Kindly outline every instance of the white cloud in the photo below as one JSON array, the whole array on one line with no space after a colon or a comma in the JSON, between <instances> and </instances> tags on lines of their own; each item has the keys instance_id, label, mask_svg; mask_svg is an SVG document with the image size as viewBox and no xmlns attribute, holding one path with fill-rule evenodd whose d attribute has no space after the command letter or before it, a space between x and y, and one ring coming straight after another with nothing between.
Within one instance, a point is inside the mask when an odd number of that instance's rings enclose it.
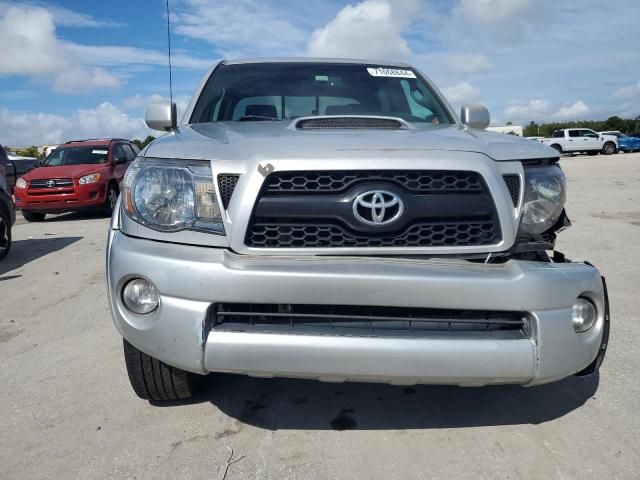
<instances>
[{"instance_id":1,"label":"white cloud","mask_svg":"<svg viewBox=\"0 0 640 480\"><path fill-rule=\"evenodd\" d=\"M4 11L0 19L0 75L16 75L32 77L51 83L55 91L62 93L81 93L96 88L116 88L121 82L106 70L98 68L87 69L79 61L57 38L52 14L41 7L10 7Z\"/></svg>"},{"instance_id":2,"label":"white cloud","mask_svg":"<svg viewBox=\"0 0 640 480\"><path fill-rule=\"evenodd\" d=\"M208 0L183 0L176 4L171 16L175 31L181 35L205 41L214 45L219 54L226 56L231 52L241 56L253 55L274 56L275 51L279 55L295 54L299 52L305 41L305 33L286 18L286 14L271 7L266 2L259 0L241 0L212 2Z\"/></svg>"},{"instance_id":3,"label":"white cloud","mask_svg":"<svg viewBox=\"0 0 640 480\"><path fill-rule=\"evenodd\" d=\"M539 28L548 24L553 18L550 0L461 0L453 11L453 18L457 17L473 29L482 30L490 36L501 41L507 41L514 42L522 40L525 34L535 26Z\"/></svg>"},{"instance_id":4,"label":"white cloud","mask_svg":"<svg viewBox=\"0 0 640 480\"><path fill-rule=\"evenodd\" d=\"M482 72L491 69L492 65L488 58L484 55L480 54L460 53L451 53L446 56L445 61L452 73L466 75Z\"/></svg>"},{"instance_id":5,"label":"white cloud","mask_svg":"<svg viewBox=\"0 0 640 480\"><path fill-rule=\"evenodd\" d=\"M103 67L147 65L155 65L166 66L168 61L166 52L125 46L111 46L83 45L62 40L56 35L55 8L52 12L38 6L19 5L10 7L0 3L0 75L26 76L51 86L56 93L75 94L90 92L95 89L106 88L113 89L119 87L122 79ZM195 58L183 52L177 51L172 56L173 67L204 70L209 68L213 63L209 60ZM77 18L74 22L81 23Z\"/></svg>"},{"instance_id":6,"label":"white cloud","mask_svg":"<svg viewBox=\"0 0 640 480\"><path fill-rule=\"evenodd\" d=\"M573 120L582 118L590 112L590 108L580 99L569 106L557 107L547 100L537 99L526 102L514 102L504 110L504 116L506 120L521 122L538 121L567 120Z\"/></svg>"},{"instance_id":7,"label":"white cloud","mask_svg":"<svg viewBox=\"0 0 640 480\"><path fill-rule=\"evenodd\" d=\"M121 24L110 20L100 19L85 13L75 11L62 6L42 1L16 1L10 2L4 1L0 1L0 15L2 15L13 6L32 7L40 7L46 9L53 17L56 25L68 27L96 28L115 27L121 26Z\"/></svg>"},{"instance_id":8,"label":"white cloud","mask_svg":"<svg viewBox=\"0 0 640 480\"><path fill-rule=\"evenodd\" d=\"M590 109L582 100L578 100L573 105L566 107L561 107L558 111L553 114L551 118L559 120L570 120L582 118L590 112Z\"/></svg>"},{"instance_id":9,"label":"white cloud","mask_svg":"<svg viewBox=\"0 0 640 480\"><path fill-rule=\"evenodd\" d=\"M163 101L169 101L169 97L156 94L148 96L144 96L137 94L132 96L124 98L121 103L121 108L126 111L144 113L148 104L152 102ZM176 103L177 117L179 122L189 103L191 97L183 95L173 96L174 103Z\"/></svg>"},{"instance_id":10,"label":"white cloud","mask_svg":"<svg viewBox=\"0 0 640 480\"><path fill-rule=\"evenodd\" d=\"M168 65L168 59L167 52L124 46L112 46L82 45L74 43L64 43L64 48L76 55L85 65L102 66L145 65L157 65L164 66ZM213 66L214 62L207 59L200 59L181 52L176 52L172 51L172 66L179 68L187 68L204 70Z\"/></svg>"},{"instance_id":11,"label":"white cloud","mask_svg":"<svg viewBox=\"0 0 640 480\"><path fill-rule=\"evenodd\" d=\"M468 82L461 82L455 85L443 88L442 91L449 102L456 106L459 106L465 103L477 101L480 97L479 91Z\"/></svg>"},{"instance_id":12,"label":"white cloud","mask_svg":"<svg viewBox=\"0 0 640 480\"><path fill-rule=\"evenodd\" d=\"M394 60L406 58L412 53L402 34L404 29L411 24L414 16L420 10L420 0L366 0L355 5L347 5L325 27L314 30L308 45L308 52L310 56L364 58Z\"/></svg>"},{"instance_id":13,"label":"white cloud","mask_svg":"<svg viewBox=\"0 0 640 480\"><path fill-rule=\"evenodd\" d=\"M12 111L4 107L0 107L0 131L4 132L3 142L10 146L23 146L60 143L72 139L107 137L134 138L143 138L152 132L145 126L143 119L131 116L109 102L105 102L92 109L82 109L68 116L57 115L42 113L23 113Z\"/></svg>"},{"instance_id":14,"label":"white cloud","mask_svg":"<svg viewBox=\"0 0 640 480\"><path fill-rule=\"evenodd\" d=\"M614 92L613 96L619 98L633 98L640 97L640 81L635 84L623 87Z\"/></svg>"}]
</instances>

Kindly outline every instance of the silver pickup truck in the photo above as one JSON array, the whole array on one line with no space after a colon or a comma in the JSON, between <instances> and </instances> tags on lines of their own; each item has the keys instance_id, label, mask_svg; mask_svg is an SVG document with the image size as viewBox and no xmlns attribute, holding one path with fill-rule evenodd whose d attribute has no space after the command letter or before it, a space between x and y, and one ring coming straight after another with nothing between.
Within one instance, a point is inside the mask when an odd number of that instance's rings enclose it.
<instances>
[{"instance_id":1,"label":"silver pickup truck","mask_svg":"<svg viewBox=\"0 0 640 480\"><path fill-rule=\"evenodd\" d=\"M591 264L571 262L553 248L557 233L571 224L564 211L565 180L556 151L541 144L482 130L489 124L489 112L481 105L465 105L459 120L436 87L418 70L406 64L320 59L221 61L204 79L178 125L174 104L154 103L147 108L147 125L168 132L148 146L128 169L108 237L107 266L109 298L115 325L124 338L124 354L131 385L140 397L157 401L188 398L208 372L228 372L262 377L285 376L335 382L351 381L472 386L499 384L535 385L597 371L604 357L610 327L605 281Z\"/></svg>"}]
</instances>

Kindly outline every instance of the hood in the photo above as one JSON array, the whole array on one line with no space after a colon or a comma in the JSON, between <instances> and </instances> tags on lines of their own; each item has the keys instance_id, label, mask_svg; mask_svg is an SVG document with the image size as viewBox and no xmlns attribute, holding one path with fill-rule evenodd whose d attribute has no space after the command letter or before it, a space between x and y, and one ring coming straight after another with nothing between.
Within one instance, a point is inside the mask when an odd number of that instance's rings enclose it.
<instances>
[{"instance_id":1,"label":"hood","mask_svg":"<svg viewBox=\"0 0 640 480\"><path fill-rule=\"evenodd\" d=\"M84 164L82 165L52 166L51 167L43 166L37 168L24 175L23 178L28 181L40 179L63 178L71 178L76 179L82 176L93 173L101 172L108 167L108 164Z\"/></svg>"},{"instance_id":2,"label":"hood","mask_svg":"<svg viewBox=\"0 0 640 480\"><path fill-rule=\"evenodd\" d=\"M244 160L252 158L268 159L294 159L361 156L383 156L384 152L421 151L428 152L447 151L472 152L484 154L497 161L502 161L557 157L557 152L546 145L511 135L467 128L457 125L414 125L409 129L386 130L378 129L329 129L299 130L294 128L292 122L284 121L264 122L216 122L183 126L173 132L160 137L148 146L144 154L149 157L207 160Z\"/></svg>"}]
</instances>

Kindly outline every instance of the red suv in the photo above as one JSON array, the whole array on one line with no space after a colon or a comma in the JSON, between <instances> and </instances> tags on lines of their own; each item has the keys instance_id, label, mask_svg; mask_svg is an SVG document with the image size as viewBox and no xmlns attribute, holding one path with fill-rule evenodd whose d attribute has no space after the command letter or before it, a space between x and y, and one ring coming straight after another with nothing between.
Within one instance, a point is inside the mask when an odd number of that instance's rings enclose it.
<instances>
[{"instance_id":1,"label":"red suv","mask_svg":"<svg viewBox=\"0 0 640 480\"><path fill-rule=\"evenodd\" d=\"M52 152L44 162L42 166L31 171L17 180L14 191L16 207L20 208L25 219L29 221L43 221L47 213L58 213L91 209L103 211L107 216L112 214L119 192L119 187L129 163L134 160L139 150L137 146L128 140L120 139L92 139L65 143Z\"/></svg>"}]
</instances>

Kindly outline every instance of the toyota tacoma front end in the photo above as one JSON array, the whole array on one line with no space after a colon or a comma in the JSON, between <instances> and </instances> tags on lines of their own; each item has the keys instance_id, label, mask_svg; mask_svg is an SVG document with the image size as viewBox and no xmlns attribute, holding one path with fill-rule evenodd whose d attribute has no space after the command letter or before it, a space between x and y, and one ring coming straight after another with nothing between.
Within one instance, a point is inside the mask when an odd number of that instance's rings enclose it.
<instances>
[{"instance_id":1,"label":"toyota tacoma front end","mask_svg":"<svg viewBox=\"0 0 640 480\"><path fill-rule=\"evenodd\" d=\"M131 383L139 397L160 400L191 396L203 375L214 371L265 377L286 376L339 382L349 381L476 386L505 383L536 385L598 370L606 349L609 325L607 297L603 279L593 265L570 262L553 249L557 233L570 224L564 210L566 187L557 152L541 144L484 131L489 114L479 105L463 106L460 122L435 86L411 65L344 60L278 59L259 61L222 62L204 79L178 126L173 104L150 104L146 123L169 132L144 150L126 172L118 209L111 222L107 253L109 297L115 325L124 338L125 357Z\"/></svg>"}]
</instances>

